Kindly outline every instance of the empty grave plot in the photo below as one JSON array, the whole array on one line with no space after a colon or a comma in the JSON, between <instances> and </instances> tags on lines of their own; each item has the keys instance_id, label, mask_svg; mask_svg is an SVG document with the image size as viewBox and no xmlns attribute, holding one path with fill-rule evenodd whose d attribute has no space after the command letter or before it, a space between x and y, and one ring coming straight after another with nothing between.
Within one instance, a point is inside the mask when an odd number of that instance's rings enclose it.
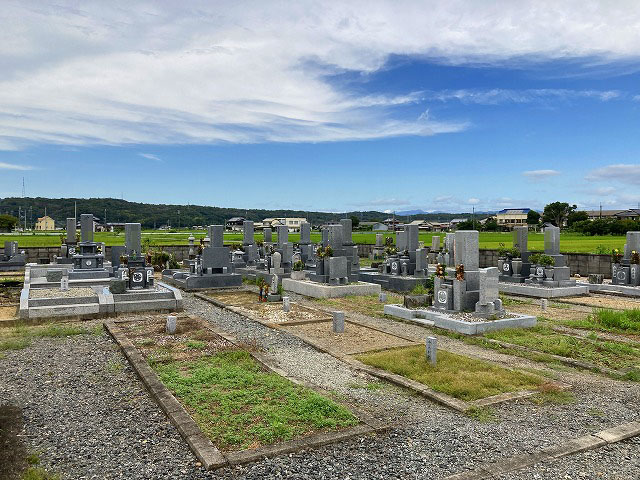
<instances>
[{"instance_id":1,"label":"empty grave plot","mask_svg":"<svg viewBox=\"0 0 640 480\"><path fill-rule=\"evenodd\" d=\"M119 327L138 349L163 383L186 409L204 433L221 452L236 452L265 446L318 433L333 431L358 424L359 420L350 410L310 389L296 384L272 372L252 357L249 346L239 346L210 331L201 319L179 317L175 335L165 333L165 315L133 322L117 323Z\"/></svg>"},{"instance_id":2,"label":"empty grave plot","mask_svg":"<svg viewBox=\"0 0 640 480\"><path fill-rule=\"evenodd\" d=\"M20 297L20 291L22 287L23 278L18 276L13 275L11 276L5 275L0 277L0 321L5 320L11 320L16 318L18 310Z\"/></svg>"},{"instance_id":3,"label":"empty grave plot","mask_svg":"<svg viewBox=\"0 0 640 480\"><path fill-rule=\"evenodd\" d=\"M349 296L340 298L314 299L315 303L338 310L343 310L375 317L384 317L384 303L403 303L403 296L392 293L387 293L387 298L386 302L380 302L378 295L354 296Z\"/></svg>"},{"instance_id":4,"label":"empty grave plot","mask_svg":"<svg viewBox=\"0 0 640 480\"><path fill-rule=\"evenodd\" d=\"M355 355L355 359L365 364L423 384L435 391L466 402L476 401L502 394L516 392L530 392L539 388L546 382L542 377L526 372L510 369L478 359L467 357L438 349L436 366L431 365L426 359L425 347L421 345Z\"/></svg>"},{"instance_id":5,"label":"empty grave plot","mask_svg":"<svg viewBox=\"0 0 640 480\"><path fill-rule=\"evenodd\" d=\"M591 294L593 295L570 298L563 298L561 302L563 304L568 304L588 306L596 308L621 309L640 309L640 299L633 299L620 296L600 294Z\"/></svg>"},{"instance_id":6,"label":"empty grave plot","mask_svg":"<svg viewBox=\"0 0 640 480\"><path fill-rule=\"evenodd\" d=\"M469 339L471 343L479 343L483 346L544 362L555 363L557 359L543 356L546 354L577 361L596 368L608 369L628 373L630 379L640 379L640 345L636 345L603 339L596 336L584 338L560 333L545 325L541 325L527 329L508 329L487 333L480 337ZM525 347L528 351L515 350L509 351L509 347L504 344ZM503 344L484 342L483 338L494 340Z\"/></svg>"},{"instance_id":7,"label":"empty grave plot","mask_svg":"<svg viewBox=\"0 0 640 480\"><path fill-rule=\"evenodd\" d=\"M334 334L332 321L321 321L310 323L290 324L282 326L281 328L323 349L339 355L345 355L409 345L414 345L416 342L354 322L346 321L344 332Z\"/></svg>"},{"instance_id":8,"label":"empty grave plot","mask_svg":"<svg viewBox=\"0 0 640 480\"><path fill-rule=\"evenodd\" d=\"M256 317L268 323L279 323L326 320L330 318L329 314L323 311L301 305L295 302L291 302L291 307L289 312L283 312L282 302L262 302L258 301L258 294L250 291L237 291L235 292L212 292L207 294L208 297L235 308L239 312L252 317Z\"/></svg>"}]
</instances>

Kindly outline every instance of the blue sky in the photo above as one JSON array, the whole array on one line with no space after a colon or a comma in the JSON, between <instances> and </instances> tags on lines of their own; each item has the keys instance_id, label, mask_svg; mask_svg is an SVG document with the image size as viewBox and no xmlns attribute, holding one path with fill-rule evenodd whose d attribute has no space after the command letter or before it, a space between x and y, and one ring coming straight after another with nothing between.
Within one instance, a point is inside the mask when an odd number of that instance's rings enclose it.
<instances>
[{"instance_id":1,"label":"blue sky","mask_svg":"<svg viewBox=\"0 0 640 480\"><path fill-rule=\"evenodd\" d=\"M374 210L470 211L520 207L542 208L547 202L561 200L592 209L637 207L640 200L640 6L635 2L533 2L303 2L292 4L264 2L145 2L125 3L29 2L8 0L0 18L0 197L20 195L24 176L27 196L113 197L157 203L198 204L245 208L288 208L329 211Z\"/></svg>"}]
</instances>

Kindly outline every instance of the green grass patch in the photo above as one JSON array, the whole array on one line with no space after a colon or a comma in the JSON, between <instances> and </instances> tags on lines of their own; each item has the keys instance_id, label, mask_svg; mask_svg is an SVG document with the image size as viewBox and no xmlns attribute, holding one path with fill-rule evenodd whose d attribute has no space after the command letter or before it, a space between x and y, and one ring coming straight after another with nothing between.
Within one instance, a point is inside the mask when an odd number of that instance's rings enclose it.
<instances>
[{"instance_id":1,"label":"green grass patch","mask_svg":"<svg viewBox=\"0 0 640 480\"><path fill-rule=\"evenodd\" d=\"M636 309L620 311L607 309L600 309L593 314L582 320L572 320L563 322L565 325L583 329L606 331L616 333L623 333L640 334L640 309Z\"/></svg>"},{"instance_id":2,"label":"green grass patch","mask_svg":"<svg viewBox=\"0 0 640 480\"><path fill-rule=\"evenodd\" d=\"M415 346L395 349L359 355L355 358L366 364L406 377L424 384L437 391L465 401L477 400L501 393L534 389L543 383L542 377L523 372L504 368L484 361L463 356L440 350L438 354L438 361L435 367L426 361L424 346Z\"/></svg>"},{"instance_id":3,"label":"green grass patch","mask_svg":"<svg viewBox=\"0 0 640 480\"><path fill-rule=\"evenodd\" d=\"M199 426L218 448L226 450L235 450L271 444L314 432L332 430L357 424L358 420L344 407L304 387L296 385L276 374L266 371L246 351L227 351L188 362L150 362L163 382L188 409Z\"/></svg>"},{"instance_id":4,"label":"green grass patch","mask_svg":"<svg viewBox=\"0 0 640 480\"><path fill-rule=\"evenodd\" d=\"M545 325L539 325L535 327L524 329L506 329L485 334L484 337L530 348L542 353L556 355L590 363L600 367L615 369L633 368L640 365L640 348L626 343L596 339L578 338L560 334Z\"/></svg>"},{"instance_id":5,"label":"green grass patch","mask_svg":"<svg viewBox=\"0 0 640 480\"><path fill-rule=\"evenodd\" d=\"M15 327L2 329L0 331L0 351L23 349L31 345L33 338L60 338L78 335L95 334L102 332L102 327L99 325L93 328L86 327L68 324L53 324L45 326L31 326L19 325Z\"/></svg>"}]
</instances>

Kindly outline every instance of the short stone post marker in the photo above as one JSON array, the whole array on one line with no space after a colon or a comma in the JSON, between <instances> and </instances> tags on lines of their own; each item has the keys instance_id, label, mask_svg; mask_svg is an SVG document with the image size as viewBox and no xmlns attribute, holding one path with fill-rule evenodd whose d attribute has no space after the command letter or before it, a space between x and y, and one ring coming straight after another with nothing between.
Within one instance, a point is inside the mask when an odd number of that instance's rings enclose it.
<instances>
[{"instance_id":1,"label":"short stone post marker","mask_svg":"<svg viewBox=\"0 0 640 480\"><path fill-rule=\"evenodd\" d=\"M177 326L177 316L175 315L168 315L166 323L166 332L170 334L175 334Z\"/></svg>"},{"instance_id":2,"label":"short stone post marker","mask_svg":"<svg viewBox=\"0 0 640 480\"><path fill-rule=\"evenodd\" d=\"M384 303L387 301L387 294L385 293L380 293L379 296L379 302Z\"/></svg>"},{"instance_id":3,"label":"short stone post marker","mask_svg":"<svg viewBox=\"0 0 640 480\"><path fill-rule=\"evenodd\" d=\"M540 303L542 312L543 311L547 311L548 305L548 299L544 298L542 298Z\"/></svg>"},{"instance_id":4,"label":"short stone post marker","mask_svg":"<svg viewBox=\"0 0 640 480\"><path fill-rule=\"evenodd\" d=\"M433 366L435 366L437 361L437 337L426 337L426 361L430 363Z\"/></svg>"},{"instance_id":5,"label":"short stone post marker","mask_svg":"<svg viewBox=\"0 0 640 480\"><path fill-rule=\"evenodd\" d=\"M69 289L69 279L68 274L66 275L63 274L62 278L61 276L60 286L60 290L63 291L68 291Z\"/></svg>"},{"instance_id":6,"label":"short stone post marker","mask_svg":"<svg viewBox=\"0 0 640 480\"><path fill-rule=\"evenodd\" d=\"M289 312L290 310L291 305L290 304L290 297L286 296L284 297L282 297L283 307L283 311L285 312Z\"/></svg>"},{"instance_id":7,"label":"short stone post marker","mask_svg":"<svg viewBox=\"0 0 640 480\"><path fill-rule=\"evenodd\" d=\"M333 332L336 333L343 333L344 331L345 313L342 311L334 311L333 314Z\"/></svg>"}]
</instances>

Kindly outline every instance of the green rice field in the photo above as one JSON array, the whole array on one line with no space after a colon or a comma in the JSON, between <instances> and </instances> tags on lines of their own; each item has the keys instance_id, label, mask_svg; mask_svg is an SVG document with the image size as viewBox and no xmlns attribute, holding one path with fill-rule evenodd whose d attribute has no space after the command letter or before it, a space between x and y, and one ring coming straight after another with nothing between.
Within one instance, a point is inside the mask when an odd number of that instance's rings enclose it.
<instances>
[{"instance_id":1,"label":"green rice field","mask_svg":"<svg viewBox=\"0 0 640 480\"><path fill-rule=\"evenodd\" d=\"M591 253L608 253L615 248L622 249L625 242L625 236L585 236L573 233L562 233L560 239L560 247L562 252ZM20 234L0 234L0 246L5 241L18 241L19 247L53 247L61 245L60 232L39 232ZM148 240L152 246L173 245L187 245L189 235L193 234L196 239L196 244L207 232L200 230L196 231L162 232L158 231L146 231L142 232L143 240ZM480 249L497 249L502 242L508 247L512 246L512 234L496 232L480 232ZM95 232L95 242L105 242L108 246L124 244L124 233ZM376 233L372 232L353 232L353 242L360 244L374 244ZM529 233L529 249L542 251L544 247L544 235L540 233ZM225 232L225 244L242 243L242 232ZM432 236L437 235L444 237L445 233L430 233L424 232L419 235L426 245L430 245ZM312 232L312 242L320 242L321 238L320 233ZM293 233L288 236L290 241L295 242L299 241L299 234ZM262 233L256 232L256 240L262 241ZM385 236L395 237L393 232L383 232ZM277 237L274 233L273 240L275 241Z\"/></svg>"}]
</instances>

